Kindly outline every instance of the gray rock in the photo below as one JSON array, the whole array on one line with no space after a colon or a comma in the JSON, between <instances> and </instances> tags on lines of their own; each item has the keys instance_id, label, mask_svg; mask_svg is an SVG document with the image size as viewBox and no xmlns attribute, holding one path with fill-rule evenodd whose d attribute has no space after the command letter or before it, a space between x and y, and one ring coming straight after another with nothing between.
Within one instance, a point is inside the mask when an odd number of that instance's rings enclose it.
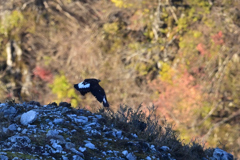
<instances>
[{"instance_id":1,"label":"gray rock","mask_svg":"<svg viewBox=\"0 0 240 160\"><path fill-rule=\"evenodd\" d=\"M79 149L82 153L83 152L87 149L84 147L79 147Z\"/></svg>"},{"instance_id":2,"label":"gray rock","mask_svg":"<svg viewBox=\"0 0 240 160\"><path fill-rule=\"evenodd\" d=\"M124 158L118 157L110 157L105 160L126 160Z\"/></svg>"},{"instance_id":3,"label":"gray rock","mask_svg":"<svg viewBox=\"0 0 240 160\"><path fill-rule=\"evenodd\" d=\"M83 158L78 155L74 155L73 158L73 160L85 160Z\"/></svg>"},{"instance_id":4,"label":"gray rock","mask_svg":"<svg viewBox=\"0 0 240 160\"><path fill-rule=\"evenodd\" d=\"M21 133L24 134L26 134L28 130L27 129L23 129Z\"/></svg>"},{"instance_id":5,"label":"gray rock","mask_svg":"<svg viewBox=\"0 0 240 160\"><path fill-rule=\"evenodd\" d=\"M20 121L21 117L21 115L16 115L18 116L15 116L13 121L17 123L18 122Z\"/></svg>"},{"instance_id":6,"label":"gray rock","mask_svg":"<svg viewBox=\"0 0 240 160\"><path fill-rule=\"evenodd\" d=\"M8 157L4 155L0 155L0 159L3 160L8 160Z\"/></svg>"},{"instance_id":7,"label":"gray rock","mask_svg":"<svg viewBox=\"0 0 240 160\"><path fill-rule=\"evenodd\" d=\"M132 136L136 138L137 138L139 137L135 134L131 133Z\"/></svg>"},{"instance_id":8,"label":"gray rock","mask_svg":"<svg viewBox=\"0 0 240 160\"><path fill-rule=\"evenodd\" d=\"M136 160L136 156L132 153L128 153L126 157L128 160Z\"/></svg>"},{"instance_id":9,"label":"gray rock","mask_svg":"<svg viewBox=\"0 0 240 160\"><path fill-rule=\"evenodd\" d=\"M161 150L166 152L170 150L170 148L166 146L162 146L161 148L160 146L160 150Z\"/></svg>"},{"instance_id":10,"label":"gray rock","mask_svg":"<svg viewBox=\"0 0 240 160\"><path fill-rule=\"evenodd\" d=\"M155 147L156 146L152 145L150 146L151 150L156 151Z\"/></svg>"},{"instance_id":11,"label":"gray rock","mask_svg":"<svg viewBox=\"0 0 240 160\"><path fill-rule=\"evenodd\" d=\"M17 125L16 124L12 124L7 128L12 131L16 131L17 129Z\"/></svg>"},{"instance_id":12,"label":"gray rock","mask_svg":"<svg viewBox=\"0 0 240 160\"><path fill-rule=\"evenodd\" d=\"M76 118L74 118L75 123L83 123L84 124L88 122L88 118L84 116L79 116Z\"/></svg>"},{"instance_id":13,"label":"gray rock","mask_svg":"<svg viewBox=\"0 0 240 160\"><path fill-rule=\"evenodd\" d=\"M122 151L122 154L126 156L128 155L128 151L127 150L123 150L125 151Z\"/></svg>"},{"instance_id":14,"label":"gray rock","mask_svg":"<svg viewBox=\"0 0 240 160\"><path fill-rule=\"evenodd\" d=\"M46 135L47 137L54 136L58 135L60 133L56 130L49 130L47 134Z\"/></svg>"},{"instance_id":15,"label":"gray rock","mask_svg":"<svg viewBox=\"0 0 240 160\"><path fill-rule=\"evenodd\" d=\"M10 107L5 106L0 109L0 113L3 112L4 117L7 118L12 118L14 115L15 117L15 115L17 112L17 110L13 107L12 106Z\"/></svg>"},{"instance_id":16,"label":"gray rock","mask_svg":"<svg viewBox=\"0 0 240 160\"><path fill-rule=\"evenodd\" d=\"M70 111L70 109L66 107L65 106L62 110L62 113L66 113L66 112Z\"/></svg>"},{"instance_id":17,"label":"gray rock","mask_svg":"<svg viewBox=\"0 0 240 160\"><path fill-rule=\"evenodd\" d=\"M221 149L217 148L214 150L214 151L212 159L215 160L233 160L233 155L229 153L228 153L225 151Z\"/></svg>"},{"instance_id":18,"label":"gray rock","mask_svg":"<svg viewBox=\"0 0 240 160\"><path fill-rule=\"evenodd\" d=\"M7 133L8 129L8 128L3 127L2 129L4 133Z\"/></svg>"},{"instance_id":19,"label":"gray rock","mask_svg":"<svg viewBox=\"0 0 240 160\"><path fill-rule=\"evenodd\" d=\"M70 142L66 142L65 147L66 149L70 150L70 149L75 147L75 144L74 144Z\"/></svg>"},{"instance_id":20,"label":"gray rock","mask_svg":"<svg viewBox=\"0 0 240 160\"><path fill-rule=\"evenodd\" d=\"M148 156L147 155L146 160L151 160L151 158L152 157Z\"/></svg>"},{"instance_id":21,"label":"gray rock","mask_svg":"<svg viewBox=\"0 0 240 160\"><path fill-rule=\"evenodd\" d=\"M37 127L37 125L30 125L29 123L28 128L29 128L33 129Z\"/></svg>"},{"instance_id":22,"label":"gray rock","mask_svg":"<svg viewBox=\"0 0 240 160\"><path fill-rule=\"evenodd\" d=\"M92 130L91 131L92 135L96 136L97 135L101 135L101 132L100 132L95 129L94 129Z\"/></svg>"},{"instance_id":23,"label":"gray rock","mask_svg":"<svg viewBox=\"0 0 240 160\"><path fill-rule=\"evenodd\" d=\"M13 142L20 142L23 143L21 142L25 143L29 143L32 141L26 136L22 136L16 135L8 138L11 142L15 143Z\"/></svg>"},{"instance_id":24,"label":"gray rock","mask_svg":"<svg viewBox=\"0 0 240 160\"><path fill-rule=\"evenodd\" d=\"M22 125L26 125L30 124L36 120L37 118L37 112L33 110L31 110L27 112L22 115L20 121Z\"/></svg>"},{"instance_id":25,"label":"gray rock","mask_svg":"<svg viewBox=\"0 0 240 160\"><path fill-rule=\"evenodd\" d=\"M97 117L99 119L103 118L102 117L102 115L95 115L95 117Z\"/></svg>"},{"instance_id":26,"label":"gray rock","mask_svg":"<svg viewBox=\"0 0 240 160\"><path fill-rule=\"evenodd\" d=\"M58 141L56 140L51 139L50 142L51 140L52 146L55 150L55 153L61 153L63 150L62 146L58 144Z\"/></svg>"},{"instance_id":27,"label":"gray rock","mask_svg":"<svg viewBox=\"0 0 240 160\"><path fill-rule=\"evenodd\" d=\"M103 145L106 146L108 145L108 142L104 142Z\"/></svg>"},{"instance_id":28,"label":"gray rock","mask_svg":"<svg viewBox=\"0 0 240 160\"><path fill-rule=\"evenodd\" d=\"M123 137L122 136L122 131L117 131L116 133L116 137L119 138Z\"/></svg>"},{"instance_id":29,"label":"gray rock","mask_svg":"<svg viewBox=\"0 0 240 160\"><path fill-rule=\"evenodd\" d=\"M78 155L82 157L84 157L84 154L78 151L74 148L75 146L75 144L68 142L65 144L65 148Z\"/></svg>"},{"instance_id":30,"label":"gray rock","mask_svg":"<svg viewBox=\"0 0 240 160\"><path fill-rule=\"evenodd\" d=\"M96 149L96 148L94 144L90 142L89 142L85 144L85 147L87 147L91 149Z\"/></svg>"},{"instance_id":31,"label":"gray rock","mask_svg":"<svg viewBox=\"0 0 240 160\"><path fill-rule=\"evenodd\" d=\"M57 143L64 144L66 142L63 136L61 135L59 135L59 131L55 130L49 130L47 134L46 133L47 138L51 138L51 140L56 140L59 142Z\"/></svg>"},{"instance_id":32,"label":"gray rock","mask_svg":"<svg viewBox=\"0 0 240 160\"><path fill-rule=\"evenodd\" d=\"M53 122L53 123L58 124L62 124L64 121L64 119L59 118L55 118Z\"/></svg>"},{"instance_id":33,"label":"gray rock","mask_svg":"<svg viewBox=\"0 0 240 160\"><path fill-rule=\"evenodd\" d=\"M68 108L66 108L67 114L63 114L64 107L53 105L45 105L45 107L42 107L26 104L22 106L18 105L11 106L4 104L0 104L0 116L5 112L8 114L8 118L11 118L8 127L6 121L0 122L0 132L5 133L0 144L0 159L10 159L9 153L13 153L17 155L23 154L28 154L34 159L35 155L39 159L65 159L63 160L74 159L81 160L85 159L100 160L98 159L117 160L137 160L135 159L156 160L162 159L171 160L176 160L171 156L172 152L168 147L150 143L138 138L137 133L126 132L118 128L118 130L114 124L108 124L112 121L106 123L103 116L95 114L85 110L79 110ZM233 159L232 155L220 149L216 149L213 157L207 157L211 160L231 160ZM38 122L35 124L30 124L35 121L30 122L26 122L26 127L18 123L24 119L28 121L29 117L23 118L25 114L36 111L38 114L29 114L32 116L38 117ZM24 111L33 109L35 107L39 108L25 113ZM118 144L125 147L116 147ZM141 152L141 157L136 153ZM203 156L198 158L204 160ZM16 156L14 159L21 159ZM64 126L60 125L56 125L64 123ZM121 143L120 139L124 140ZM24 114L17 114L19 112ZM7 135L9 133L12 135Z\"/></svg>"},{"instance_id":34,"label":"gray rock","mask_svg":"<svg viewBox=\"0 0 240 160\"><path fill-rule=\"evenodd\" d=\"M68 160L68 157L67 157L63 155L62 154L62 159L64 160Z\"/></svg>"}]
</instances>

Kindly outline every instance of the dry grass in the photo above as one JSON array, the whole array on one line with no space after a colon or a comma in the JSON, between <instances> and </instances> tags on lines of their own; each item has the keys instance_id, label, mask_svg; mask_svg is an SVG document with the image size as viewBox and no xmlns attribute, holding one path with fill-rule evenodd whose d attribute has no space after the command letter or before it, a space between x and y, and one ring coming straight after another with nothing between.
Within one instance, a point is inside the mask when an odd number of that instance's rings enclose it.
<instances>
[{"instance_id":1,"label":"dry grass","mask_svg":"<svg viewBox=\"0 0 240 160\"><path fill-rule=\"evenodd\" d=\"M136 109L131 108L127 106L121 106L117 113L113 115L108 112L101 112L105 117L103 123L107 123L109 124L113 123L115 127L122 130L126 136L130 136L131 133L138 135L139 139L154 145L156 146L157 150L161 151L160 147L165 146L170 147L169 153L178 160L194 159L195 160L202 160L203 157L211 157L213 153L213 149L209 148L205 150L204 144L200 144L197 140L193 140L191 143L185 144L179 137L178 132L174 131L172 126L170 125L164 120L160 122L157 120L161 119L155 115L156 108L153 106L149 112L150 113L148 116L141 110L142 106L141 105ZM158 155L159 157L162 155Z\"/></svg>"}]
</instances>

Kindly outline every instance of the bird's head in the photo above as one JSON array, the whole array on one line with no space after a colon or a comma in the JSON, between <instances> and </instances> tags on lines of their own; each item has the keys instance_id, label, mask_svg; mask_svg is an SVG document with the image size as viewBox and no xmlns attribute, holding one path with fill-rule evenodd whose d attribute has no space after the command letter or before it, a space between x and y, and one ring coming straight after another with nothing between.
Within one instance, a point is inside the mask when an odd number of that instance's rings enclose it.
<instances>
[{"instance_id":1,"label":"bird's head","mask_svg":"<svg viewBox=\"0 0 240 160\"><path fill-rule=\"evenodd\" d=\"M102 80L91 78L90 79L86 79L82 82L85 83L98 83Z\"/></svg>"}]
</instances>

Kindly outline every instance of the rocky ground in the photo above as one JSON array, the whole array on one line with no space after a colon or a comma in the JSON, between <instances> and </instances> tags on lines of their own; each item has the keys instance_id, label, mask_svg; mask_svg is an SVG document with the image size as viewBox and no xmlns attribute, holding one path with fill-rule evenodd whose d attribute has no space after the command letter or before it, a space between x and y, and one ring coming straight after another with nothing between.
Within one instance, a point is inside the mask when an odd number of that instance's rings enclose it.
<instances>
[{"instance_id":1,"label":"rocky ground","mask_svg":"<svg viewBox=\"0 0 240 160\"><path fill-rule=\"evenodd\" d=\"M164 145L155 141L141 138L140 134L144 133L149 128L149 124L139 121L138 125L134 124L138 129L131 132L123 127L129 127L132 122L122 124L116 115L107 114L103 112L96 114L83 109L77 109L71 108L71 104L62 101L58 106L56 103L41 106L40 103L32 101L33 102L19 104L12 102L0 103L0 159L5 160L12 159L16 160L25 159L60 159L67 160L96 159L119 160L134 160L138 159L149 160L159 159L160 160L189 159L189 157L195 157L193 159L205 160L209 159L214 160L234 160L232 155L218 148L214 149L209 149L204 151L198 147L183 145L179 147L174 147L173 142L169 142ZM187 154L182 153L184 146ZM121 124L120 128L117 124Z\"/></svg>"}]
</instances>

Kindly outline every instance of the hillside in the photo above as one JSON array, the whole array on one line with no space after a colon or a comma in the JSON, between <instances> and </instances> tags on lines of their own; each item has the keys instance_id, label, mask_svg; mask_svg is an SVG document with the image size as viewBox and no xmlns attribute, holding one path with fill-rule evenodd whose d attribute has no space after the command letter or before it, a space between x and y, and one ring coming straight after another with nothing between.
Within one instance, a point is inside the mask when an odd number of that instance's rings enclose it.
<instances>
[{"instance_id":1,"label":"hillside","mask_svg":"<svg viewBox=\"0 0 240 160\"><path fill-rule=\"evenodd\" d=\"M143 112L148 113L148 106L156 106L156 115L161 117L158 121L162 121L162 117L166 118L168 123L172 125L174 132L178 133L181 140L189 143L194 139L198 139L204 142L207 147L220 147L240 159L240 51L240 0L234 0L46 0L0 0L0 101L13 100L17 102L38 101L42 104L65 102L71 103L72 107L79 108L85 108L94 113L99 111L94 107L99 105L93 96L81 97L72 85L78 83L87 78L96 78L101 80L100 84L104 89L111 108L116 112L122 104L129 106L135 109L142 103Z\"/></svg>"},{"instance_id":2,"label":"hillside","mask_svg":"<svg viewBox=\"0 0 240 160\"><path fill-rule=\"evenodd\" d=\"M170 128L159 126L152 119L152 122L146 122L147 126L140 125L144 122L139 113L132 111L132 115L124 116L124 112L112 115L106 112L92 113L83 109L77 109L71 108L71 104L62 101L59 105L55 103L41 106L39 102L33 102L19 104L12 102L0 103L0 159L5 160L12 159L16 160L25 159L61 159L66 160L70 159L77 160L85 159L128 160L135 160L139 159L148 160L161 159L169 160L234 160L232 155L218 148L214 149L208 149L204 150L200 144L193 142L190 144L183 144L177 137ZM130 108L125 112L131 112Z\"/></svg>"}]
</instances>

